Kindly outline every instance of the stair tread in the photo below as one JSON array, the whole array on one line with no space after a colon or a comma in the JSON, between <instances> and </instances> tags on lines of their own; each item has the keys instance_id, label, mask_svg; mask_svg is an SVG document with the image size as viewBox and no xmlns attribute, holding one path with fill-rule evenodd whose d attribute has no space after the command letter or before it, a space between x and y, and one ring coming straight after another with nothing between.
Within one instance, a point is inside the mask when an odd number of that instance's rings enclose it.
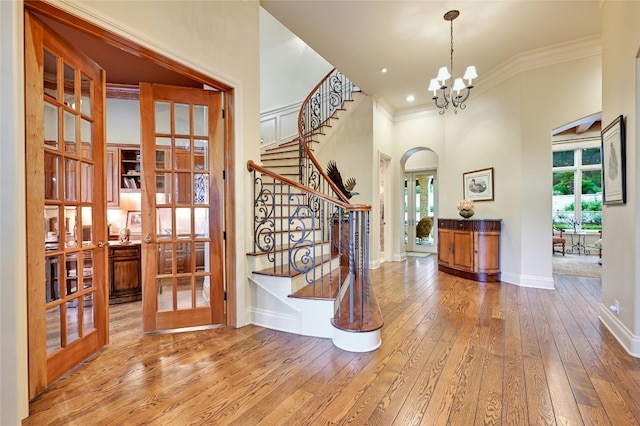
<instances>
[{"instance_id":1,"label":"stair tread","mask_svg":"<svg viewBox=\"0 0 640 426\"><path fill-rule=\"evenodd\" d=\"M381 311L372 287L369 287L370 305L369 314L369 318L365 317L363 323L360 325L358 318L360 314L360 299L359 278L356 278L354 288L354 323L349 323L349 307L350 293L348 289L340 304L340 309L334 316L331 321L332 325L340 330L356 332L368 332L380 329L384 323ZM339 315L341 309L343 315Z\"/></svg>"},{"instance_id":2,"label":"stair tread","mask_svg":"<svg viewBox=\"0 0 640 426\"><path fill-rule=\"evenodd\" d=\"M337 296L340 285L339 279L344 280L348 278L349 269L348 266L342 266L330 274L326 274L321 278L317 280L314 284L310 284L302 288L289 296L291 298L300 298L318 300L335 300Z\"/></svg>"},{"instance_id":3,"label":"stair tread","mask_svg":"<svg viewBox=\"0 0 640 426\"><path fill-rule=\"evenodd\" d=\"M288 277L292 278L301 274L292 267L290 269L289 264L283 264L275 268L276 270L272 267L257 271L253 271L253 274L264 275L269 276ZM317 266L325 262L329 261L330 258L335 258L338 256L327 255L315 257L313 264ZM304 265L300 265L300 269L304 269Z\"/></svg>"}]
</instances>

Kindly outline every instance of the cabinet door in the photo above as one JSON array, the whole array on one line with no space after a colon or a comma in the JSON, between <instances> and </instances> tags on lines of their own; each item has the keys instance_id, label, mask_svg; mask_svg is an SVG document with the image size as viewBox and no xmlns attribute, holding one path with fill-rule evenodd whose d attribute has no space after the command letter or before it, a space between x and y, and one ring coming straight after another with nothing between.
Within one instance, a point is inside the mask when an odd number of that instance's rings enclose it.
<instances>
[{"instance_id":1,"label":"cabinet door","mask_svg":"<svg viewBox=\"0 0 640 426\"><path fill-rule=\"evenodd\" d=\"M452 235L452 231L447 229L439 229L438 236L438 257L439 263L444 264L450 266L452 263L452 246L453 242Z\"/></svg>"},{"instance_id":2,"label":"cabinet door","mask_svg":"<svg viewBox=\"0 0 640 426\"><path fill-rule=\"evenodd\" d=\"M480 273L494 273L500 271L500 261L499 248L500 232L482 232L477 234L475 251L476 251L474 270Z\"/></svg>"},{"instance_id":3,"label":"cabinet door","mask_svg":"<svg viewBox=\"0 0 640 426\"><path fill-rule=\"evenodd\" d=\"M116 303L127 302L141 299L141 278L140 245L131 245L133 246L115 247L110 248L110 303Z\"/></svg>"},{"instance_id":4,"label":"cabinet door","mask_svg":"<svg viewBox=\"0 0 640 426\"><path fill-rule=\"evenodd\" d=\"M453 231L453 267L464 270L471 271L473 270L474 262L473 263L474 255L473 232L469 231Z\"/></svg>"},{"instance_id":5,"label":"cabinet door","mask_svg":"<svg viewBox=\"0 0 640 426\"><path fill-rule=\"evenodd\" d=\"M106 168L107 178L106 182L107 186L107 205L110 207L115 207L119 206L119 179L118 172L118 149L114 147L106 147Z\"/></svg>"}]
</instances>

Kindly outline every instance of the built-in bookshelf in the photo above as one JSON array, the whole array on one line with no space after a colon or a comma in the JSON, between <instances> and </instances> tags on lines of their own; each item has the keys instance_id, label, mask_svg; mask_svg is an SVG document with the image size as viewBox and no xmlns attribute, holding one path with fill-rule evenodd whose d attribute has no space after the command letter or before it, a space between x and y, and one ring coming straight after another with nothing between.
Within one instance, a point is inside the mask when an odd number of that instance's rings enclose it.
<instances>
[{"instance_id":1,"label":"built-in bookshelf","mask_svg":"<svg viewBox=\"0 0 640 426\"><path fill-rule=\"evenodd\" d=\"M141 151L138 149L128 149L120 148L120 188L125 190L130 189L141 189Z\"/></svg>"}]
</instances>

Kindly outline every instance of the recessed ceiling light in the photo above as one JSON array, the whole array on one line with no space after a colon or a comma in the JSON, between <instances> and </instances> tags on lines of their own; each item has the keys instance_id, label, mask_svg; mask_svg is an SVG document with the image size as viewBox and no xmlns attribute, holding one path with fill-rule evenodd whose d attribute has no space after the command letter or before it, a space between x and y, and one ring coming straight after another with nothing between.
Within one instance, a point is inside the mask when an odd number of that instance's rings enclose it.
<instances>
[{"instance_id":1,"label":"recessed ceiling light","mask_svg":"<svg viewBox=\"0 0 640 426\"><path fill-rule=\"evenodd\" d=\"M415 96L413 95L409 95L406 97L406 101L409 102L413 102L415 100Z\"/></svg>"},{"instance_id":2,"label":"recessed ceiling light","mask_svg":"<svg viewBox=\"0 0 640 426\"><path fill-rule=\"evenodd\" d=\"M383 73L387 73L387 68L385 68L387 67L383 68L379 71L381 71L381 73L385 74Z\"/></svg>"}]
</instances>

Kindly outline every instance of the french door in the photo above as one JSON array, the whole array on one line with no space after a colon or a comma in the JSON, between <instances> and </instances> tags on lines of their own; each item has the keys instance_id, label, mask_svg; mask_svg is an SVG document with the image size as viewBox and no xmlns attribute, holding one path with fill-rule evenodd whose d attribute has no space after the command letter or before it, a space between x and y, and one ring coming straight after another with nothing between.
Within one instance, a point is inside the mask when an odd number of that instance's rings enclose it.
<instances>
[{"instance_id":1,"label":"french door","mask_svg":"<svg viewBox=\"0 0 640 426\"><path fill-rule=\"evenodd\" d=\"M27 124L26 147L27 257L29 372L29 396L33 397L108 342L106 267L106 202L104 172L104 71L27 11L25 15L25 119Z\"/></svg>"},{"instance_id":2,"label":"french door","mask_svg":"<svg viewBox=\"0 0 640 426\"><path fill-rule=\"evenodd\" d=\"M437 227L435 221L435 171L420 171L405 174L405 237L406 251L413 252L436 252L435 240L437 232ZM433 224L430 230L422 226L419 227L420 220L426 217L433 219Z\"/></svg>"},{"instance_id":3,"label":"french door","mask_svg":"<svg viewBox=\"0 0 640 426\"><path fill-rule=\"evenodd\" d=\"M142 191L143 329L147 331L164 330L224 323L225 316L223 259L224 255L223 163L224 153L222 115L222 93L214 91L141 83L140 89L142 140Z\"/></svg>"}]
</instances>

